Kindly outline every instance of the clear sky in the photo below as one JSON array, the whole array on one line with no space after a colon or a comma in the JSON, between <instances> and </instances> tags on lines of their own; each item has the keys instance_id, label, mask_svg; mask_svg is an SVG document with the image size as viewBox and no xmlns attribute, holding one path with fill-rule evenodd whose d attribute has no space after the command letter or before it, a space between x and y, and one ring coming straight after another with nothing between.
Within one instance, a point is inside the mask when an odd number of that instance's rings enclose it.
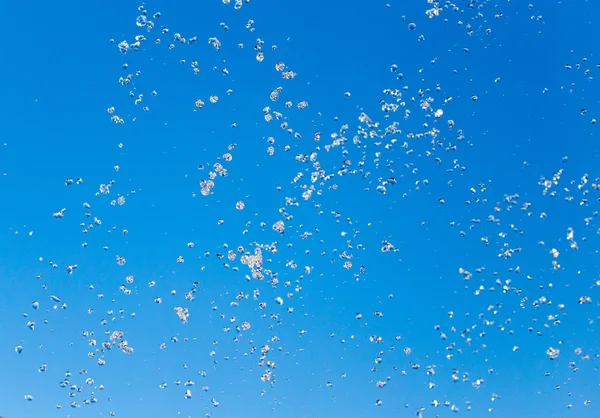
<instances>
[{"instance_id":1,"label":"clear sky","mask_svg":"<svg viewBox=\"0 0 600 418\"><path fill-rule=\"evenodd\" d=\"M67 2L12 2L3 6L0 137L0 416L7 418L51 417L443 417L599 417L598 254L599 153L596 118L600 118L600 58L596 39L600 5L590 1L436 1L243 1L171 1Z\"/></svg>"}]
</instances>

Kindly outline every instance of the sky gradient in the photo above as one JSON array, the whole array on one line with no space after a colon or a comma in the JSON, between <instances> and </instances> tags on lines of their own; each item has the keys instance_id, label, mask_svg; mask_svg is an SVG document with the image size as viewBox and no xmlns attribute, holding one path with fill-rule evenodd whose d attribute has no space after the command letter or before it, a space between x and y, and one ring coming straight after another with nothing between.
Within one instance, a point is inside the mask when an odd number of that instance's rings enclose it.
<instances>
[{"instance_id":1,"label":"sky gradient","mask_svg":"<svg viewBox=\"0 0 600 418\"><path fill-rule=\"evenodd\" d=\"M4 200L0 210L0 412L4 418L55 417L424 417L598 417L598 286L598 155L596 118L600 118L600 61L595 37L600 5L577 1L525 3L505 0L440 2L251 1L236 9L235 2L124 2L100 4L7 4L1 39L7 62L0 70L3 93L0 186ZM245 261L259 252L263 261L252 267ZM174 311L179 307L189 310L186 324ZM214 185L204 197L202 188L213 176Z\"/></svg>"}]
</instances>

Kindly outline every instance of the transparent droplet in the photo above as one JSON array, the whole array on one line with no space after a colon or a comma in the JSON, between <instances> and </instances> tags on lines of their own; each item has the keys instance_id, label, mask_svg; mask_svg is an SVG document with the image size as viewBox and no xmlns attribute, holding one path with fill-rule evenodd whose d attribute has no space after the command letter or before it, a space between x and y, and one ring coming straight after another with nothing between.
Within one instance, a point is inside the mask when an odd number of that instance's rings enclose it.
<instances>
[{"instance_id":1,"label":"transparent droplet","mask_svg":"<svg viewBox=\"0 0 600 418\"><path fill-rule=\"evenodd\" d=\"M136 25L140 27L142 27L146 25L147 23L147 17L144 15L139 15L136 19Z\"/></svg>"},{"instance_id":2,"label":"transparent droplet","mask_svg":"<svg viewBox=\"0 0 600 418\"><path fill-rule=\"evenodd\" d=\"M546 353L551 360L552 360L556 359L559 355L560 354L560 350L556 348L552 347L549 347L546 351Z\"/></svg>"}]
</instances>

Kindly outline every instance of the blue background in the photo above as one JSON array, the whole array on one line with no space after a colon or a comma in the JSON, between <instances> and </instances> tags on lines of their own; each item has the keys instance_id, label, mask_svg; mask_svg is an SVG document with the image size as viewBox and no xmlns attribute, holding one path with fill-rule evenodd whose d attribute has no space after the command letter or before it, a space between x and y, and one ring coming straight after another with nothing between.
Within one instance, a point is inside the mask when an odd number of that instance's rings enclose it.
<instances>
[{"instance_id":1,"label":"blue background","mask_svg":"<svg viewBox=\"0 0 600 418\"><path fill-rule=\"evenodd\" d=\"M103 3L13 3L5 5L1 37L3 55L0 169L0 331L0 413L5 417L66 416L177 417L285 416L300 417L415 416L416 408L425 407L423 417L454 415L448 406L431 407L432 399L458 407L461 414L525 417L598 417L597 255L597 192L594 188L598 155L595 118L600 117L596 31L599 7L591 2L558 2L458 1L458 10L444 9L439 17L427 18L428 2L326 2L254 1L237 10L220 2L152 2L145 5L149 16L162 12L152 33L135 25L138 4L127 1ZM265 254L265 267L279 273L279 286L245 278L248 267L215 256L241 245L252 252L251 242L269 244L278 242L278 254ZM323 170L334 177L314 186L323 192L304 202L300 185L310 185L311 163L295 162L296 155L316 151ZM352 144L363 111L383 129L396 119L403 133ZM127 356L116 348L88 359L113 330L122 330L135 353ZM215 162L223 163L230 175L216 178L213 195L201 197L199 185ZM404 88L405 105L386 119L379 100L394 101L382 90ZM284 114L299 139L263 119L265 105ZM272 348L266 360L276 361L272 384L261 382L260 349L266 343ZM419 107L419 88L445 113L437 122ZM543 195L539 180L564 169L554 196ZM140 50L121 54L116 45L141 33L147 37ZM438 127L441 146L405 135ZM326 151L325 146L348 123L346 145ZM292 215L282 236L270 227L283 217L280 207ZM280 61L298 74L294 80L283 80L274 67ZM82 388L72 399L60 384L70 370L69 382ZM172 310L177 305L190 309L189 324L182 324ZM199 42L167 47L176 32ZM344 159L354 171L364 157L363 171L338 177ZM397 178L384 196L375 190L380 179ZM264 62L257 62L253 48L258 37L264 40ZM185 387L174 382L194 379L193 398L184 400ZM95 217L103 222L83 235L79 224ZM580 250L570 249L565 232L572 226ZM195 280L201 282L193 302L183 299ZM106 109L113 105L125 124L113 124ZM257 288L268 307L261 311L251 296ZM117 79L140 70L131 85L122 87ZM252 323L235 344L234 325ZM351 270L343 269L342 251L353 254ZM113 181L111 195L98 195L99 185ZM99 345L91 348L82 331L94 332ZM382 239L391 242L399 252L380 252ZM560 268L553 269L550 248L558 248ZM220 52L205 42L212 35L222 40ZM266 154L268 136L275 137L275 156ZM284 87L277 103L268 99L271 89ZM128 91L144 95L142 106L133 104ZM556 361L545 355L549 346L562 350ZM508 258L497 256L509 247L522 249ZM67 177L84 179L81 185L64 186ZM461 266L474 274L467 282L458 271ZM221 157L235 143L230 164ZM299 206L285 206L285 197L297 198ZM590 180L583 189L576 187L586 172ZM123 206L109 204L120 195L127 198ZM190 61L197 60L201 73L193 75ZM250 297L230 306L240 291ZM51 294L60 297L67 310L50 300ZM126 266L116 265L116 255L126 256ZM85 217L84 201L91 205L92 218ZM515 206L506 201L506 195L519 195ZM581 296L592 297L592 304L577 304ZM118 291L122 284L133 290L130 296ZM303 111L295 107L303 99L310 103ZM322 132L320 144L312 140L315 131ZM63 220L51 216L66 207ZM381 336L381 344L370 343L370 336ZM240 199L246 204L242 212L234 208ZM435 375L427 376L426 366L435 366ZM160 25L169 26L170 34L160 34ZM471 384L480 377L485 380L478 389ZM534 308L541 296L551 301ZM206 102L194 113L196 99ZM244 27L253 18L255 32ZM384 389L375 383L390 377ZM79 265L71 276L64 268ZM82 404L93 395L98 403ZM393 136L399 142L385 149Z\"/></svg>"}]
</instances>

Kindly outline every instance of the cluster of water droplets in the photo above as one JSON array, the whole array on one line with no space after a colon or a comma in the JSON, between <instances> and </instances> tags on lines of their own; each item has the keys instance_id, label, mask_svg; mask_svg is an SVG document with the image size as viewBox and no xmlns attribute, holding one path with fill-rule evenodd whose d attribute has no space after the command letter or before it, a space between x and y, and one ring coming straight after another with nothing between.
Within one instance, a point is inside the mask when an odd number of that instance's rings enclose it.
<instances>
[{"instance_id":1,"label":"cluster of water droplets","mask_svg":"<svg viewBox=\"0 0 600 418\"><path fill-rule=\"evenodd\" d=\"M219 236L211 237L211 248L196 248L192 231L188 241L172 252L173 270L190 260L196 260L202 272L210 259L237 277L224 298L205 294L201 301L196 297L203 287L199 280L188 280L182 293L152 279L145 283L135 277L124 245L101 245L122 273L115 289L96 290L101 284L88 285L97 305L89 306L85 314L95 319L96 310L103 316L79 334L86 340L89 370L67 371L59 384L75 400L63 402L74 408L109 403L104 386L93 377L95 367L109 367L117 355L137 355L122 329L139 326L134 308L169 304L177 319L172 336L160 336L155 343L159 353L179 343L191 345L198 338L177 327L192 327L195 321L215 320L232 345L221 344L217 335L208 356L216 373L219 361L232 359L257 372L251 375L257 383L271 390L294 364L285 357L300 357L304 351L332 349L372 358L370 385L382 392L372 403L381 409L401 386L395 382L408 375L435 393L437 384L464 384L471 391L451 399L439 391L428 405L404 403L423 418L429 409L444 408L453 413L474 408L470 394L485 388L489 402L481 410L493 410L491 402L500 402L501 395L494 391L494 357L516 354L526 334L546 340L549 375L565 356L569 370L578 371L578 363L598 358L600 353L571 344L560 327L568 309L581 309L593 303L588 293L571 298L555 289L562 278L537 274L542 267L528 265L522 254L544 251L550 272L564 272L564 254L574 266L586 259L576 253L586 245L594 245L599 230L592 227L599 212L590 207L598 201L600 180L582 172L567 180L566 157L555 173L539 178L540 199L562 199L562 204L579 206L583 216L564 228L561 237L531 238L526 230L543 231L550 209L545 210L515 192L495 189L491 180L470 179L465 161L475 150L474 142L460 126L466 118L453 106L457 100L477 102L480 97L474 93L455 100L444 83L422 75L405 73L401 64L390 64L388 86L374 100L376 111L360 109L351 119L310 123L323 117L307 97L287 94L302 76L295 72L293 63L280 60L278 46L256 37L251 59L264 66L265 90L256 109L257 125L265 145L264 161L280 158L287 171L262 173L270 182L276 175L279 203L258 210L245 197L261 185L250 185L233 198L235 213L209 220L222 228L236 217L243 219L236 242L221 243ZM361 235L371 234L372 224L354 220L348 207L331 207L339 190L385 206L387 198L409 202L413 195L430 197L432 215L445 220L455 246L480 246L482 255L465 266L456 264L455 292L469 298L469 306L448 306L446 316L428 332L440 340L432 347L400 336L407 328L400 324L394 330L378 325L394 304L405 299L421 299L419 309L427 309L427 295L385 295L376 309L345 315L338 324L360 321L361 334L345 334L343 324L328 333L337 343L317 348L306 341L313 325L296 318L313 314L303 302L305 289L318 289L318 280L339 280L345 289L370 280L366 252L380 252L386 263L399 263L412 239L387 236L387 218L376 233L380 247L366 245ZM172 59L200 78L205 71L227 78L244 69L229 67L219 55L228 47L226 37L210 36L206 41L159 26L163 17L140 6L134 25L143 32L115 43L123 59L158 48L185 49L187 56L212 54L212 66L203 69L196 59ZM139 191L128 186L117 163L105 180L76 208L62 208L50 213L56 223L78 216L83 249L102 231L125 242L129 237L127 218L115 211L135 201ZM430 19L456 20L469 36L490 36L495 21L505 18L490 1L450 2L428 0L424 12ZM221 153L208 163L199 163L190 196L215 202L219 195L219 184L244 175L236 171L238 143L224 140ZM148 100L161 100L156 88L141 92L137 87L147 68L132 70L124 63L118 81L131 103L127 109L106 108L115 124L146 123L143 115L151 110ZM190 97L187 107L204 123L203 112L235 99L233 84L226 91ZM156 382L157 389L176 390L182 400L194 402L195 381L180 378L174 369ZM31 301L32 310L67 310L67 303L52 295L48 301ZM85 274L74 260L60 264L49 260L48 269L61 268L75 277ZM486 341L492 333L511 342L492 355ZM582 72L590 83L593 69L585 58L565 69ZM218 24L224 33L244 29L254 37L259 30L251 19L241 29ZM319 237L322 229L340 231L340 239L330 244ZM405 26L421 43L427 40L411 20ZM448 207L467 207L458 218L446 219ZM530 314L530 324L512 322L518 310ZM250 1L222 1L237 11ZM83 178L66 178L66 187L83 185ZM212 408L221 404L212 394L204 399ZM36 322L25 315L27 329L37 332ZM40 374L53 366L50 358L39 365ZM202 368L194 374L208 381L211 375ZM14 346L18 355L29 348L24 342ZM319 385L326 389L336 386L333 378ZM340 100L352 100L350 91L340 94ZM326 277L334 264L335 278ZM119 413L106 406L109 417ZM544 21L540 16L532 15L534 23ZM238 121L232 120L228 127L235 130ZM210 392L207 383L197 392ZM27 393L24 400L33 401L34 395ZM352 379L344 372L338 380ZM277 329L294 329L294 335ZM205 306L211 316L202 316ZM450 189L456 183L460 193Z\"/></svg>"}]
</instances>

